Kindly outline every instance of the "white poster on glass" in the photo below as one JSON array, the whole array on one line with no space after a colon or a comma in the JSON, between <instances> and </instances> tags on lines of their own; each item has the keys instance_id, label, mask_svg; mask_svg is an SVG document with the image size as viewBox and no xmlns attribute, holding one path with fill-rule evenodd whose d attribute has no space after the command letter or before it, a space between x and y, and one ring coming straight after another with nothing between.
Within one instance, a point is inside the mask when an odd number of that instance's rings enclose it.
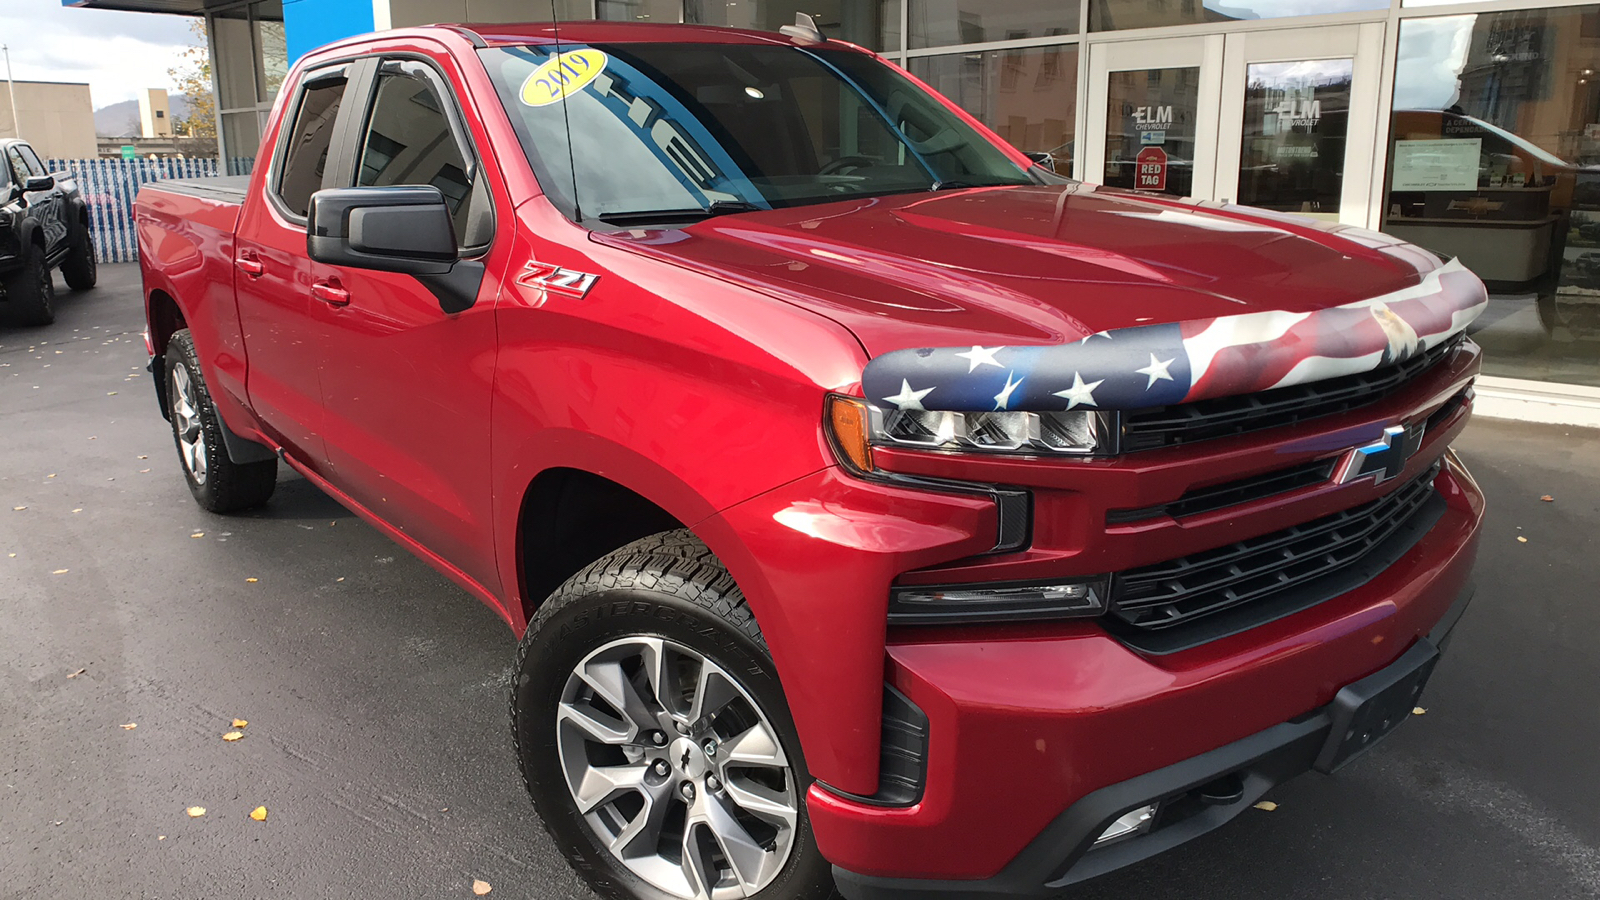
<instances>
[{"instance_id":1,"label":"white poster on glass","mask_svg":"<svg viewBox=\"0 0 1600 900\"><path fill-rule=\"evenodd\" d=\"M1392 190L1399 191L1421 190L1475 190L1478 184L1481 138L1476 138L1429 140L1402 140L1396 142L1392 178Z\"/></svg>"}]
</instances>

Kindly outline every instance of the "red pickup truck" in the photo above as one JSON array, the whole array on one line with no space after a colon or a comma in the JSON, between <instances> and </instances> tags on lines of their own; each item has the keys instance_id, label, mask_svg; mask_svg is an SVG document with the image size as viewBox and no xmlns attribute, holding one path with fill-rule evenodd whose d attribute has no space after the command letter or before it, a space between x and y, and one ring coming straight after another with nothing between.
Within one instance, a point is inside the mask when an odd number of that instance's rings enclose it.
<instances>
[{"instance_id":1,"label":"red pickup truck","mask_svg":"<svg viewBox=\"0 0 1600 900\"><path fill-rule=\"evenodd\" d=\"M1481 283L1460 265L1382 235L1278 214L1094 187L1055 177L883 58L797 26L780 35L684 26L574 24L410 29L346 40L307 55L286 79L250 178L146 186L136 204L153 370L192 494L214 513L265 503L283 462L495 609L521 638L511 699L515 748L534 806L557 843L600 893L615 898L768 898L1047 895L1212 830L1297 773L1336 770L1407 718L1466 603L1484 499L1448 445L1466 426L1480 351L1462 332L1487 301Z\"/></svg>"}]
</instances>

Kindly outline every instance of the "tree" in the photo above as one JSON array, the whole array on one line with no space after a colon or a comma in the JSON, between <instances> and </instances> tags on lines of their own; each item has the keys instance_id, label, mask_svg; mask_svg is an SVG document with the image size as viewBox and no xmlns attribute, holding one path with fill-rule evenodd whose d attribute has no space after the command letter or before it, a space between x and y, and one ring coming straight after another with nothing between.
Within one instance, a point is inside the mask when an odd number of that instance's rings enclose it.
<instances>
[{"instance_id":1,"label":"tree","mask_svg":"<svg viewBox=\"0 0 1600 900\"><path fill-rule=\"evenodd\" d=\"M215 99L212 92L212 63L209 56L207 36L204 19L196 18L190 22L191 31L198 40L198 44L185 49L180 56L180 65L167 70L178 92L187 99L187 114L172 124L175 136L206 140L214 144L216 139Z\"/></svg>"}]
</instances>

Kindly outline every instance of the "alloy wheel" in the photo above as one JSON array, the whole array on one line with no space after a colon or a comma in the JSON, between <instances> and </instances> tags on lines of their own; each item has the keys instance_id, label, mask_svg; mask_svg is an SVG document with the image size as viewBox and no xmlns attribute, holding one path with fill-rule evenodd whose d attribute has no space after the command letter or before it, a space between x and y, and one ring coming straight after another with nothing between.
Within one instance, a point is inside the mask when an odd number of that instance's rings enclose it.
<instances>
[{"instance_id":1,"label":"alloy wheel","mask_svg":"<svg viewBox=\"0 0 1600 900\"><path fill-rule=\"evenodd\" d=\"M722 666L684 645L663 638L642 636L615 640L588 654L571 672L556 713L560 761L573 802L596 838L629 870L655 888L677 897L707 900L748 897L770 884L781 872L793 847L799 816L799 798L794 775L771 723L749 692Z\"/></svg>"},{"instance_id":2,"label":"alloy wheel","mask_svg":"<svg viewBox=\"0 0 1600 900\"><path fill-rule=\"evenodd\" d=\"M200 415L198 397L191 375L184 362L176 362L173 367L171 376L172 388L170 394L173 422L178 439L180 454L186 469L197 484L205 483L207 468L205 435Z\"/></svg>"}]
</instances>

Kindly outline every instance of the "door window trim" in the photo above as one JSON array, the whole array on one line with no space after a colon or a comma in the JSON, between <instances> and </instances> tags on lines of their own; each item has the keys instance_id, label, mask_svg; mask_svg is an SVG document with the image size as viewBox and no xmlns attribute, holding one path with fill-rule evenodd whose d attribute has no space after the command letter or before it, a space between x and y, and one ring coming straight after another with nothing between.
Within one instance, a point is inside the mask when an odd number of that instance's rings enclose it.
<instances>
[{"instance_id":1,"label":"door window trim","mask_svg":"<svg viewBox=\"0 0 1600 900\"><path fill-rule=\"evenodd\" d=\"M461 103L452 83L445 75L435 60L423 54L403 51L384 51L360 58L371 63L370 77L364 80L359 119L353 119L350 131L344 135L345 158L339 171L341 186L353 186L364 146L363 138L368 130L376 101L379 77L390 63L415 62L420 64L426 78L442 99L442 113L466 165L468 180L476 187L478 177L487 178L486 169L463 113ZM491 227L489 237L480 244L462 247L460 253L462 259L482 258L490 251L500 230L492 184L485 184L483 194Z\"/></svg>"},{"instance_id":2,"label":"door window trim","mask_svg":"<svg viewBox=\"0 0 1600 900\"><path fill-rule=\"evenodd\" d=\"M290 143L294 138L295 127L308 90L318 80L342 70L346 80L345 89L333 127L328 164L325 168L320 190L336 185L329 185L330 176L336 171L335 157L344 151L338 144L342 131L342 124L349 114L353 93L358 86L358 75L353 59L318 66L308 70L294 83L292 100L284 109L266 175L265 190L269 203L278 214L293 224L305 226L308 221L307 217L293 212L281 198L280 193Z\"/></svg>"}]
</instances>

